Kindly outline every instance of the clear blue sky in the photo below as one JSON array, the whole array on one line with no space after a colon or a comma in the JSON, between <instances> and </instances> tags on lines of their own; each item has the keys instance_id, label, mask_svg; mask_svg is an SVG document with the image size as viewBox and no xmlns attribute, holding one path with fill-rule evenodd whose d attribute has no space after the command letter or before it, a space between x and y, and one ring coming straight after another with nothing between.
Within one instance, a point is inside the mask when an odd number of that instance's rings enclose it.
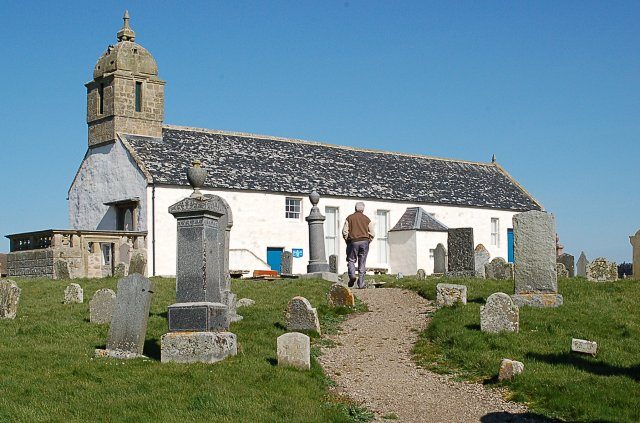
<instances>
[{"instance_id":1,"label":"clear blue sky","mask_svg":"<svg viewBox=\"0 0 640 423\"><path fill-rule=\"evenodd\" d=\"M640 228L640 48L640 1L561 1L387 2L347 1L107 2L3 2L0 30L0 235L47 228L68 228L66 193L86 150L85 87L97 58L114 39L126 7L138 39L157 59L161 78L167 81L165 123L320 140L329 143L488 162L492 155L557 218L558 231L567 251L577 256L584 249L591 260L600 255L620 262L632 259L628 237ZM8 251L8 240L0 240L0 251Z\"/></svg>"}]
</instances>

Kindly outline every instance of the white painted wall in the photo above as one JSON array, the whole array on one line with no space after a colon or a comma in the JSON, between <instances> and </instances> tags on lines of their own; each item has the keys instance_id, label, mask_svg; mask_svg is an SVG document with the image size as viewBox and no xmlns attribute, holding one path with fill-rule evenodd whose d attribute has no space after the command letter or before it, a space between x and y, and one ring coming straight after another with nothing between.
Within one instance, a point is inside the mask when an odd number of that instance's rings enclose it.
<instances>
[{"instance_id":1,"label":"white painted wall","mask_svg":"<svg viewBox=\"0 0 640 423\"><path fill-rule=\"evenodd\" d=\"M434 265L434 259L430 255L430 250L434 250L439 243L442 243L446 249L448 236L447 232L416 231L416 244L417 248L416 253L417 268L411 273L406 274L415 274L418 269L424 269L428 275L433 273Z\"/></svg>"},{"instance_id":2,"label":"white painted wall","mask_svg":"<svg viewBox=\"0 0 640 423\"><path fill-rule=\"evenodd\" d=\"M219 195L228 202L233 212L234 226L231 232L230 249L247 249L266 262L267 247L300 248L304 251L303 258L294 258L293 273L305 273L308 262L308 227L304 217L309 214L311 206L307 196L242 191L204 190L204 192ZM390 228L395 224L408 207L420 206L429 213L434 213L436 218L449 227L474 227L474 244L483 243L492 256L507 257L507 228L511 228L514 212L488 209L428 205L402 202L365 200L365 214L375 220L376 210L389 210ZM157 186L155 199L156 275L175 275L176 226L175 218L167 212L169 206L190 195L192 189L181 187L171 187ZM323 214L326 206L339 208L340 228L347 215L353 212L356 200L336 197L322 197L319 206ZM302 215L300 219L285 219L285 201L286 197L302 198ZM377 245L374 241L371 245L367 263L367 267L388 267L390 272L398 272L389 259L387 264L377 260ZM490 245L490 222L492 217L500 218L500 245ZM339 273L346 271L346 243L340 238L339 258ZM446 247L446 234L444 240L427 240L416 246L424 251L421 255L428 255L428 249L433 248L441 241ZM152 228L150 224L148 240L149 264L153 263ZM434 265L422 262L421 266L427 271ZM147 211L147 219L151 223L151 206ZM146 197L151 201L151 187Z\"/></svg>"},{"instance_id":3,"label":"white painted wall","mask_svg":"<svg viewBox=\"0 0 640 423\"><path fill-rule=\"evenodd\" d=\"M417 265L417 258L416 231L391 231L389 234L390 263L394 264L392 267L394 273L402 273L405 275L413 275L416 273Z\"/></svg>"},{"instance_id":4,"label":"white painted wall","mask_svg":"<svg viewBox=\"0 0 640 423\"><path fill-rule=\"evenodd\" d=\"M116 230L116 212L114 207L105 206L104 203L140 197L140 210L138 216L138 230L146 230L147 184L146 179L120 141L113 143L89 149L74 181L69 191L69 224L72 229L99 230Z\"/></svg>"}]
</instances>

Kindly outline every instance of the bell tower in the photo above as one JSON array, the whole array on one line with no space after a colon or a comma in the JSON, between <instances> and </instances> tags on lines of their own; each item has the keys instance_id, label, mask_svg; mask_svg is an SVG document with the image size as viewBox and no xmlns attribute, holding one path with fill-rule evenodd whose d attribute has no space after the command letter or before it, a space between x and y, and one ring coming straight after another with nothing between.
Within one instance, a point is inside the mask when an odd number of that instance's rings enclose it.
<instances>
[{"instance_id":1,"label":"bell tower","mask_svg":"<svg viewBox=\"0 0 640 423\"><path fill-rule=\"evenodd\" d=\"M159 79L156 61L148 51L135 42L135 33L129 25L129 13L125 10L123 26L117 34L118 44L110 45L96 63L93 73L93 80L85 84L87 91L87 108L88 142L89 147L95 146L115 141L119 133L158 137L162 137L162 126L164 111L164 88L165 82Z\"/></svg>"}]
</instances>

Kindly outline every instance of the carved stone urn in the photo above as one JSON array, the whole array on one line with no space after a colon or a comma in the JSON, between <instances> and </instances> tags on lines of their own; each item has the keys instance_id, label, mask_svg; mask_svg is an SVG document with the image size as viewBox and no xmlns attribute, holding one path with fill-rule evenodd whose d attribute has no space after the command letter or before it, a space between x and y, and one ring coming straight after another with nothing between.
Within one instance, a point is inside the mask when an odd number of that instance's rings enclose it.
<instances>
[{"instance_id":1,"label":"carved stone urn","mask_svg":"<svg viewBox=\"0 0 640 423\"><path fill-rule=\"evenodd\" d=\"M199 198L204 196L200 190L203 186L207 176L207 171L201 167L201 163L199 160L195 160L192 165L187 172L187 178L189 183L194 190L190 197L195 198Z\"/></svg>"}]
</instances>

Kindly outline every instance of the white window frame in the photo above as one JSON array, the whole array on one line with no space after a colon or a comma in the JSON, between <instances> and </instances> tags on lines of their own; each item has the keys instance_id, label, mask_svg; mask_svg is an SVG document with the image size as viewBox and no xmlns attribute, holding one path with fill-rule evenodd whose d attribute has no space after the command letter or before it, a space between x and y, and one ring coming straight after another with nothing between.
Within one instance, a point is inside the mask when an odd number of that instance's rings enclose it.
<instances>
[{"instance_id":1,"label":"white window frame","mask_svg":"<svg viewBox=\"0 0 640 423\"><path fill-rule=\"evenodd\" d=\"M325 226L325 246L327 257L330 255L329 244L333 243L335 252L339 259L339 253L340 249L339 240L341 236L340 219L340 214L339 207L333 206L325 206L325 217L330 214L326 211L329 209L335 210L334 235L333 237L327 235L330 233ZM330 222L329 219L325 220L327 226Z\"/></svg>"},{"instance_id":2,"label":"white window frame","mask_svg":"<svg viewBox=\"0 0 640 423\"><path fill-rule=\"evenodd\" d=\"M499 247L500 245L500 219L498 218L493 217L492 219L491 217L490 230L490 244L494 246ZM495 223L495 227L494 229L494 225Z\"/></svg>"},{"instance_id":3,"label":"white window frame","mask_svg":"<svg viewBox=\"0 0 640 423\"><path fill-rule=\"evenodd\" d=\"M376 232L375 237L377 253L377 260L379 265L389 265L389 241L388 236L390 217L390 211L385 209L377 209L376 212ZM384 213L385 219L386 234L379 233L379 225L378 221L380 217L381 213ZM381 246L384 245L385 254L384 261L380 260L382 253Z\"/></svg>"},{"instance_id":4,"label":"white window frame","mask_svg":"<svg viewBox=\"0 0 640 423\"><path fill-rule=\"evenodd\" d=\"M294 197L285 197L285 219L290 220L301 220L303 213L303 203L302 198ZM290 202L297 202L297 211L295 204L290 204Z\"/></svg>"}]
</instances>

